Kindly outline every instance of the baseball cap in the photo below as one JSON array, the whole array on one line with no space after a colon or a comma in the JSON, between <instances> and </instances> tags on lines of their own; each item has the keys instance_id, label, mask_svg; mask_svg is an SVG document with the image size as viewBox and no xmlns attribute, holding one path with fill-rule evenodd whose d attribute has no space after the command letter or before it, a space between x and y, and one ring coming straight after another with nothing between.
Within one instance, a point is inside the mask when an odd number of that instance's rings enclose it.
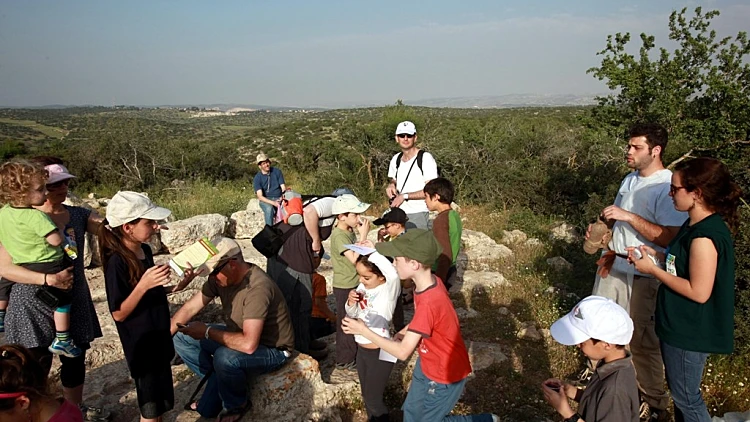
<instances>
[{"instance_id":1,"label":"baseball cap","mask_svg":"<svg viewBox=\"0 0 750 422\"><path fill-rule=\"evenodd\" d=\"M332 213L335 215L346 213L362 213L367 210L370 206L370 204L361 202L356 196L349 194L344 194L335 198L334 202L332 206Z\"/></svg>"},{"instance_id":2,"label":"baseball cap","mask_svg":"<svg viewBox=\"0 0 750 422\"><path fill-rule=\"evenodd\" d=\"M49 176L45 184L51 184L65 180L75 178L75 176L69 173L68 169L64 166L60 164L53 164L45 166L45 170L47 170Z\"/></svg>"},{"instance_id":3,"label":"baseball cap","mask_svg":"<svg viewBox=\"0 0 750 422\"><path fill-rule=\"evenodd\" d=\"M269 158L266 154L261 152L261 153L256 156L256 163L260 164L261 162L268 161L269 159Z\"/></svg>"},{"instance_id":4,"label":"baseball cap","mask_svg":"<svg viewBox=\"0 0 750 422\"><path fill-rule=\"evenodd\" d=\"M406 213L401 209L396 207L392 207L384 212L381 217L373 221L373 224L378 225L383 225L387 223L397 223L403 225L405 225L408 220Z\"/></svg>"},{"instance_id":5,"label":"baseball cap","mask_svg":"<svg viewBox=\"0 0 750 422\"><path fill-rule=\"evenodd\" d=\"M389 242L382 242L375 245L376 250L385 256L396 257L406 257L417 261L426 266L431 266L437 259L442 251L442 249L432 232L424 229L410 229L400 236Z\"/></svg>"},{"instance_id":6,"label":"baseball cap","mask_svg":"<svg viewBox=\"0 0 750 422\"><path fill-rule=\"evenodd\" d=\"M142 218L153 220L163 220L171 215L171 211L165 208L159 207L152 202L148 197L140 193L129 191L118 191L109 202L106 209L106 218L109 223L110 227L117 227L137 219Z\"/></svg>"},{"instance_id":7,"label":"baseball cap","mask_svg":"<svg viewBox=\"0 0 750 422\"><path fill-rule=\"evenodd\" d=\"M610 299L599 296L588 296L579 302L569 313L552 324L550 331L553 338L563 345L577 345L591 338L599 340L616 345L628 345L632 337L634 328L632 320L626 310Z\"/></svg>"},{"instance_id":8,"label":"baseball cap","mask_svg":"<svg viewBox=\"0 0 750 422\"><path fill-rule=\"evenodd\" d=\"M242 253L239 244L234 239L219 236L211 240L212 242L219 252L203 264L209 274L218 266L227 261Z\"/></svg>"},{"instance_id":9,"label":"baseball cap","mask_svg":"<svg viewBox=\"0 0 750 422\"><path fill-rule=\"evenodd\" d=\"M415 124L409 121L404 121L400 123L399 123L396 129L395 135L404 134L414 135L416 133L416 129Z\"/></svg>"}]
</instances>

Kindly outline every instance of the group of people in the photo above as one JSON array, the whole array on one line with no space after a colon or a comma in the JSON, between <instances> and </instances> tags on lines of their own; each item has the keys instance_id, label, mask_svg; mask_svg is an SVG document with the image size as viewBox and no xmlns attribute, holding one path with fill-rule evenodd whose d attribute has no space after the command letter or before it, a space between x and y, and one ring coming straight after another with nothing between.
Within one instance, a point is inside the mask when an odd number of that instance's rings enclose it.
<instances>
[{"instance_id":1,"label":"group of people","mask_svg":"<svg viewBox=\"0 0 750 422\"><path fill-rule=\"evenodd\" d=\"M172 285L169 266L155 264L148 242L171 212L138 192L120 191L108 202L106 219L84 208L63 205L72 175L55 157L40 157L32 162L13 161L0 166L4 207L0 211L0 265L6 296L0 296L0 315L9 345L0 348L0 415L27 415L33 421L106 420L108 412L82 404L86 352L94 339L102 335L82 266L86 232L98 235L108 303L136 389L141 421L159 421L175 404L170 365L176 353L206 384L200 399L185 404L185 409L222 422L235 422L251 409L247 383L256 375L274 371L291 359L295 350L319 359L327 355L327 345L316 338L335 331L336 372L356 372L369 421L389 420L383 394L394 363L419 353L403 408L405 421L461 420L498 421L496 414L450 415L472 370L456 312L448 295L461 242L461 218L451 207L454 195L453 183L439 176L433 156L416 148L416 126L409 121L398 124L394 138L402 151L390 161L386 191L390 208L372 223L380 226L377 243L367 239L371 223L362 215L370 208L346 188L305 201L299 224L276 223L276 208L286 188L283 175L262 152L257 158L259 170L252 182L266 221L282 234L283 246L268 256L267 271L244 260L239 243L229 238L216 239L217 254L198 269L188 268L176 285ZM551 327L551 336L564 345L577 345L589 360L585 386L548 378L542 385L544 397L567 421L664 420L669 398L663 386L665 377L675 405L676 421L710 421L700 394L702 372L708 353L732 353L733 343L734 260L732 234L738 223L737 209L741 191L720 161L708 158L684 160L669 172L661 161L668 140L663 127L649 124L632 127L627 147L627 165L635 170L624 179L614 204L601 212L612 233L600 260L592 296L585 298ZM336 312L327 307L325 278L316 271L324 254L322 241L329 238ZM182 290L198 276L208 276L201 289L170 317L168 294ZM53 398L45 387L54 354L60 355L64 401ZM217 297L221 300L223 324L205 324L194 317ZM403 305L408 300L415 302L413 319L404 322ZM567 399L580 402L575 412ZM411 288L411 300L401 294ZM429 210L438 215L430 222Z\"/></svg>"}]
</instances>

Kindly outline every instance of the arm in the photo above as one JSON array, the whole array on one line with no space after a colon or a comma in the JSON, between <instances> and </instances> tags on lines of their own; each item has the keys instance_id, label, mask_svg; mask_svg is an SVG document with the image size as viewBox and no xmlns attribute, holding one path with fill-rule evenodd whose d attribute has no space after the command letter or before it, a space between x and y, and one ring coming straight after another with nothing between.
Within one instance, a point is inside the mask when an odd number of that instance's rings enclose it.
<instances>
[{"instance_id":1,"label":"arm","mask_svg":"<svg viewBox=\"0 0 750 422\"><path fill-rule=\"evenodd\" d=\"M336 320L336 316L334 312L330 309L328 305L325 297L315 297L315 304L325 315L326 319L332 322Z\"/></svg>"},{"instance_id":2,"label":"arm","mask_svg":"<svg viewBox=\"0 0 750 422\"><path fill-rule=\"evenodd\" d=\"M438 258L435 273L444 283L447 282L447 276L452 263L452 256L453 256L449 233L449 224L447 212L442 212L433 222L433 233L435 237L442 249L441 253Z\"/></svg>"},{"instance_id":3,"label":"arm","mask_svg":"<svg viewBox=\"0 0 750 422\"><path fill-rule=\"evenodd\" d=\"M62 236L59 231L60 230L55 229L55 230L46 235L45 238L48 244L54 247L59 247L63 242Z\"/></svg>"},{"instance_id":4,"label":"arm","mask_svg":"<svg viewBox=\"0 0 750 422\"><path fill-rule=\"evenodd\" d=\"M231 349L248 354L253 354L257 349L264 322L262 319L247 319L243 321L243 332L231 332L217 329L209 330L209 339L213 340Z\"/></svg>"},{"instance_id":5,"label":"arm","mask_svg":"<svg viewBox=\"0 0 750 422\"><path fill-rule=\"evenodd\" d=\"M269 199L264 196L263 193L262 189L260 189L256 191L256 193L257 199L261 202L267 203L267 204L275 206L278 204L277 202Z\"/></svg>"},{"instance_id":6,"label":"arm","mask_svg":"<svg viewBox=\"0 0 750 422\"><path fill-rule=\"evenodd\" d=\"M406 331L401 341L397 341L382 337L375 333L365 326L364 321L349 318L345 318L342 323L343 330L347 334L357 334L361 335L371 342L400 360L405 361L409 358L421 340L421 335L411 331Z\"/></svg>"},{"instance_id":7,"label":"arm","mask_svg":"<svg viewBox=\"0 0 750 422\"><path fill-rule=\"evenodd\" d=\"M345 304L345 311L347 315L351 318L359 318L362 310L358 304L359 300L359 291L364 291L364 287L361 283L356 289L350 290L347 300Z\"/></svg>"},{"instance_id":8,"label":"arm","mask_svg":"<svg viewBox=\"0 0 750 422\"><path fill-rule=\"evenodd\" d=\"M697 238L692 240L690 247L690 263L689 270L691 278L690 280L671 274L657 266L644 255L652 251L643 247L640 249L644 256L642 259L635 259L630 252L631 259L639 272L652 275L671 289L683 296L698 303L705 303L710 297L713 289L718 261L718 253L712 241L707 238Z\"/></svg>"},{"instance_id":9,"label":"arm","mask_svg":"<svg viewBox=\"0 0 750 422\"><path fill-rule=\"evenodd\" d=\"M135 286L130 294L120 304L118 309L111 312L114 320L118 322L124 321L135 309L146 292L152 288L158 288L162 287L169 282L169 266L163 265L161 266L154 266L147 269L139 281Z\"/></svg>"},{"instance_id":10,"label":"arm","mask_svg":"<svg viewBox=\"0 0 750 422\"><path fill-rule=\"evenodd\" d=\"M29 270L23 267L13 264L12 258L4 247L0 246L0 277L17 283L35 285L44 285L45 279L50 286L66 289L72 285L73 272L71 267L55 274L44 275L45 274Z\"/></svg>"},{"instance_id":11,"label":"arm","mask_svg":"<svg viewBox=\"0 0 750 422\"><path fill-rule=\"evenodd\" d=\"M89 215L87 222L87 226L86 231L89 233L96 234L101 224L104 219L96 210L92 210Z\"/></svg>"},{"instance_id":12,"label":"arm","mask_svg":"<svg viewBox=\"0 0 750 422\"><path fill-rule=\"evenodd\" d=\"M319 225L318 227L320 217L317 212L317 211L313 205L303 207L303 219L305 227L312 240L312 248L313 252L319 253L321 248L321 243Z\"/></svg>"},{"instance_id":13,"label":"arm","mask_svg":"<svg viewBox=\"0 0 750 422\"><path fill-rule=\"evenodd\" d=\"M205 295L201 292L198 292L186 302L183 305L173 316L171 319L171 325L170 329L173 336L178 331L176 323L186 324L189 321L201 310L214 299Z\"/></svg>"},{"instance_id":14,"label":"arm","mask_svg":"<svg viewBox=\"0 0 750 422\"><path fill-rule=\"evenodd\" d=\"M611 205L603 210L602 215L609 220L622 221L629 224L648 241L656 244L665 248L678 232L680 228L679 226L662 226L655 223L651 222L636 214L625 210L615 205Z\"/></svg>"}]
</instances>

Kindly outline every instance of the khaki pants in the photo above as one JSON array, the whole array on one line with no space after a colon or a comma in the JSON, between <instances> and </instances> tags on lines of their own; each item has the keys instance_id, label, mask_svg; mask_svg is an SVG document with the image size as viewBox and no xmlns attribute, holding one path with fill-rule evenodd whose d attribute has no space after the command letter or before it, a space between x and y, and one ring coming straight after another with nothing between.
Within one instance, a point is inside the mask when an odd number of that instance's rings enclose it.
<instances>
[{"instance_id":1,"label":"khaki pants","mask_svg":"<svg viewBox=\"0 0 750 422\"><path fill-rule=\"evenodd\" d=\"M633 276L632 288L628 288L627 275L613 270L606 278L597 277L595 283L593 294L610 298L628 310L634 324L634 332L630 345L630 349L638 383L644 400L653 408L662 410L667 408L669 400L665 387L664 369L658 337L655 332L655 312L657 292L660 283L652 278ZM630 300L626 302L628 296Z\"/></svg>"}]
</instances>

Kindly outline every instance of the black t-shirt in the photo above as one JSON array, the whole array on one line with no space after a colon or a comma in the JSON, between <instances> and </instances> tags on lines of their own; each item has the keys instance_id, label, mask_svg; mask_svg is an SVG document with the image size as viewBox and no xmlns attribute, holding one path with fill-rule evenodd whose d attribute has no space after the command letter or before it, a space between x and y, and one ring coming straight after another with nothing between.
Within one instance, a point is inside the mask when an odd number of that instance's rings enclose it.
<instances>
[{"instance_id":1,"label":"black t-shirt","mask_svg":"<svg viewBox=\"0 0 750 422\"><path fill-rule=\"evenodd\" d=\"M148 290L130 315L123 322L115 322L128 366L133 377L138 377L169 365L170 361L174 355L174 349L170 329L170 315L166 293L162 286ZM120 255L115 254L109 260L105 269L105 284L109 308L110 312L118 311L125 300L133 291L134 287L131 283L127 264ZM146 258L140 261L145 270L155 265L150 247L144 244L142 247Z\"/></svg>"}]
</instances>

